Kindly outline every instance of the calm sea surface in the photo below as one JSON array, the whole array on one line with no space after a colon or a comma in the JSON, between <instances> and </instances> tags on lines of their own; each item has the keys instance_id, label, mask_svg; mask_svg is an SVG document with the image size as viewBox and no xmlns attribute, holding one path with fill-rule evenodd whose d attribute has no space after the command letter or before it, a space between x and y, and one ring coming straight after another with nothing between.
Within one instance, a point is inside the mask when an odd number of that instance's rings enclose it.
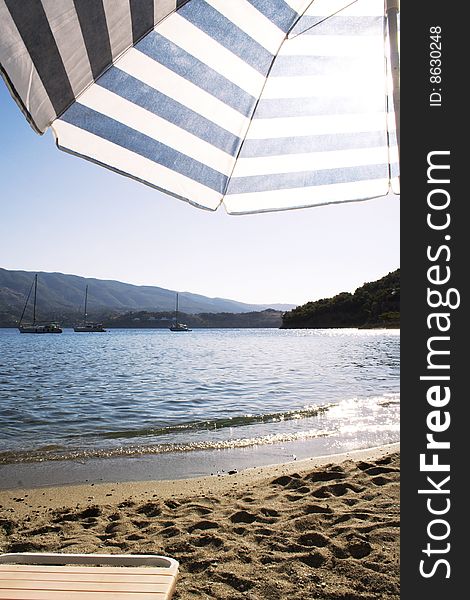
<instances>
[{"instance_id":1,"label":"calm sea surface","mask_svg":"<svg viewBox=\"0 0 470 600\"><path fill-rule=\"evenodd\" d=\"M201 449L237 448L319 438L343 439L351 447L364 447L399 441L399 330L330 330L210 329L179 333L162 330L111 330L106 333L76 333L66 329L62 335L27 335L12 329L0 329L0 463L154 454Z\"/></svg>"}]
</instances>

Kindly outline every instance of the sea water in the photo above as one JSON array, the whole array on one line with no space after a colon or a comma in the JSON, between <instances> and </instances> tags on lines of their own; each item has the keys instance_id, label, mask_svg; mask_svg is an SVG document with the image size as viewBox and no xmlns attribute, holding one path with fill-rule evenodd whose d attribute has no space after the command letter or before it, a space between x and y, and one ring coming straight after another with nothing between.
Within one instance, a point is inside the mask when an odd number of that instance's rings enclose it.
<instances>
[{"instance_id":1,"label":"sea water","mask_svg":"<svg viewBox=\"0 0 470 600\"><path fill-rule=\"evenodd\" d=\"M254 329L201 329L178 333L155 329L110 330L105 333L76 333L66 329L62 335L27 335L12 329L0 329L0 465L52 461L88 461L95 458L108 459L123 457L154 456L249 448L269 452L270 447L295 448L294 443L313 441L316 454L375 446L399 440L399 331L344 329L303 330Z\"/></svg>"}]
</instances>

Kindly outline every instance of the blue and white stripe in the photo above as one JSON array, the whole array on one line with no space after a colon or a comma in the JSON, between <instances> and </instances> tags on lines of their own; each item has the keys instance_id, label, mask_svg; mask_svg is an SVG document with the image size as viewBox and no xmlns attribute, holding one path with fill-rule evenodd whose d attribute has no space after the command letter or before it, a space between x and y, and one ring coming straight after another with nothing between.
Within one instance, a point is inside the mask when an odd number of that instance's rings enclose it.
<instances>
[{"instance_id":1,"label":"blue and white stripe","mask_svg":"<svg viewBox=\"0 0 470 600\"><path fill-rule=\"evenodd\" d=\"M387 194L390 186L388 129L393 126L393 115L387 115L386 76L383 34L384 30L383 4L372 0L363 0L344 7L337 2L338 12L330 17L331 2L319 0L310 5L290 33L279 52L263 91L242 147L226 193L225 203L230 213L249 213L255 204L263 210L276 210L363 199ZM396 168L396 151L392 156Z\"/></svg>"},{"instance_id":2,"label":"blue and white stripe","mask_svg":"<svg viewBox=\"0 0 470 600\"><path fill-rule=\"evenodd\" d=\"M193 0L183 3L172 0L144 0L145 12L136 14L136 0L99 0L93 11L109 25L106 40L92 40L85 22L87 0L63 0L68 14L61 14L51 0L34 0L48 21L56 49L51 51L63 79L67 73L67 84L62 89L57 82L44 83L44 60L29 57L33 83L38 89L36 101L42 103L41 111L20 95L22 105L39 131L51 124L59 147L204 208L215 209L223 202L230 213L258 212L369 198L386 194L398 170L392 111L387 108L383 0L284 0ZM6 50L0 48L1 65L18 93L22 80L9 63L5 69ZM12 15L9 25L17 27L21 19L11 7L13 0L0 0L0 14ZM74 69L72 48L66 45L69 36L77 49L78 67ZM21 33L18 43L37 51ZM152 18L156 24L142 37Z\"/></svg>"}]
</instances>

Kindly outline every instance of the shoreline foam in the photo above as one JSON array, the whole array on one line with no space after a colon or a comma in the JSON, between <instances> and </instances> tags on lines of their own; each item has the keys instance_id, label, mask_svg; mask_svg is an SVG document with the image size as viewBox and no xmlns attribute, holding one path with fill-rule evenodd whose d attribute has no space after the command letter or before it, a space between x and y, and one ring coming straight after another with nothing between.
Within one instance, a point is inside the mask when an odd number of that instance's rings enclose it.
<instances>
[{"instance_id":1,"label":"shoreline foam","mask_svg":"<svg viewBox=\"0 0 470 600\"><path fill-rule=\"evenodd\" d=\"M57 461L43 461L28 463L13 463L0 465L0 490L63 485L77 485L81 483L103 483L181 479L191 479L235 470L240 471L251 468L282 464L294 460L300 460L326 456L338 456L343 453L387 445L396 442L396 437L381 435L373 446L368 439L357 439L356 432L347 436L341 433L280 443L254 444L243 447L203 450L198 449L190 452L172 452L160 454L144 454L113 457L80 459Z\"/></svg>"}]
</instances>

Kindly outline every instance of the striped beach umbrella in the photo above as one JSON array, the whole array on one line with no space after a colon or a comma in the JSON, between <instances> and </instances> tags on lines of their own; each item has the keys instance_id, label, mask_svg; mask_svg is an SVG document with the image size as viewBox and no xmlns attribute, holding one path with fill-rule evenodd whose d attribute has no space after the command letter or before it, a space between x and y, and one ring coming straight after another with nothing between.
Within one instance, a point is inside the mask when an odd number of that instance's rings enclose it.
<instances>
[{"instance_id":1,"label":"striped beach umbrella","mask_svg":"<svg viewBox=\"0 0 470 600\"><path fill-rule=\"evenodd\" d=\"M246 213L295 208L365 199L386 195L398 182L397 130L393 99L398 103L397 77L392 85L392 73L397 71L396 50L389 51L389 41L396 38L397 0L388 1L378 0L55 0L0 0L0 59L2 76L32 127L40 134L51 128L60 149L85 158L205 209L215 209L223 202L229 213Z\"/></svg>"}]
</instances>

